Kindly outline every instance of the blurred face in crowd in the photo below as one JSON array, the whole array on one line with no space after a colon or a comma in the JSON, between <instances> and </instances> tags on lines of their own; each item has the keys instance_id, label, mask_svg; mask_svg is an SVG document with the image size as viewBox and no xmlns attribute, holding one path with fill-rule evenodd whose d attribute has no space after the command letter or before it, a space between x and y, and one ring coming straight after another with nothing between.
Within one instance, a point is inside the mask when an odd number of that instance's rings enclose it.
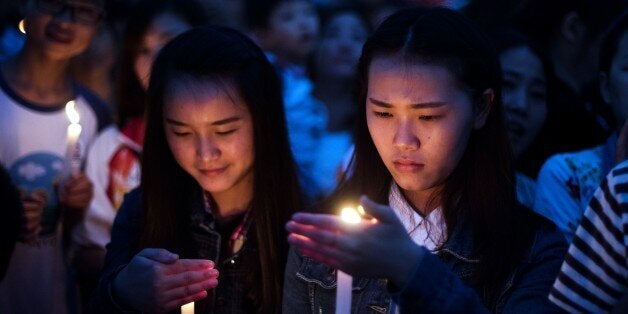
<instances>
[{"instance_id":1,"label":"blurred face in crowd","mask_svg":"<svg viewBox=\"0 0 628 314\"><path fill-rule=\"evenodd\" d=\"M286 61L294 63L304 63L307 57L312 51L315 46L319 32L319 20L313 4L309 1L301 0L294 0L281 2L272 12L269 18L267 28L261 31L261 38L264 49L267 49Z\"/></svg>"},{"instance_id":2,"label":"blurred face in crowd","mask_svg":"<svg viewBox=\"0 0 628 314\"><path fill-rule=\"evenodd\" d=\"M147 90L151 70L151 66L161 48L178 35L191 28L191 25L178 15L171 13L163 13L154 19L144 35L142 42L139 47L135 61L135 72L143 88Z\"/></svg>"},{"instance_id":3,"label":"blurred face in crowd","mask_svg":"<svg viewBox=\"0 0 628 314\"><path fill-rule=\"evenodd\" d=\"M487 117L476 113L469 94L457 81L454 75L444 66L409 63L396 57L375 57L369 66L368 87L366 103L367 126L374 144L383 162L395 181L414 204L422 204L435 192L440 188L458 164L466 149L471 132L483 126Z\"/></svg>"},{"instance_id":4,"label":"blurred face in crowd","mask_svg":"<svg viewBox=\"0 0 628 314\"><path fill-rule=\"evenodd\" d=\"M316 74L323 78L334 78L349 79L353 77L355 73L355 68L361 52L362 46L366 40L368 35L368 26L355 13L347 12L341 12L330 19L325 27L318 47L316 53Z\"/></svg>"},{"instance_id":5,"label":"blurred face in crowd","mask_svg":"<svg viewBox=\"0 0 628 314\"><path fill-rule=\"evenodd\" d=\"M530 145L542 127L547 113L546 84L546 79L541 61L531 49L525 46L520 46L506 50L500 54L500 61L503 72L503 102L505 110L505 119L514 154L518 156Z\"/></svg>"},{"instance_id":6,"label":"blurred face in crowd","mask_svg":"<svg viewBox=\"0 0 628 314\"><path fill-rule=\"evenodd\" d=\"M173 155L178 164L199 183L202 188L216 198L219 195L251 195L253 180L254 147L253 142L253 122L248 108L235 89L221 82L184 80L172 86L170 92L166 94L164 110L164 122L166 138Z\"/></svg>"},{"instance_id":7,"label":"blurred face in crowd","mask_svg":"<svg viewBox=\"0 0 628 314\"><path fill-rule=\"evenodd\" d=\"M87 49L104 14L103 1L93 0L30 0L26 5L25 28L27 36L25 47L35 47L48 58L56 60L66 60L78 55Z\"/></svg>"},{"instance_id":8,"label":"blurred face in crowd","mask_svg":"<svg viewBox=\"0 0 628 314\"><path fill-rule=\"evenodd\" d=\"M600 74L601 82L601 92L605 102L611 105L619 127L621 127L628 118L628 32L624 32L620 40L608 72Z\"/></svg>"}]
</instances>

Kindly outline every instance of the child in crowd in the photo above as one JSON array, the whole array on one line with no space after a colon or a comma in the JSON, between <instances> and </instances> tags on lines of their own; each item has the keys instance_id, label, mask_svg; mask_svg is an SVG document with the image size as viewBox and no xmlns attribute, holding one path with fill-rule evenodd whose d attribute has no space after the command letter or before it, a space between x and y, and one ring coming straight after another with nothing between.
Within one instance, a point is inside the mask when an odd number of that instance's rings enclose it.
<instances>
[{"instance_id":1,"label":"child in crowd","mask_svg":"<svg viewBox=\"0 0 628 314\"><path fill-rule=\"evenodd\" d=\"M92 197L92 184L80 169L70 169L64 161L69 143L69 120L64 109L71 99L80 118L81 133L77 140L79 154L74 156L85 156L86 148L101 128L109 122L108 112L105 104L83 87L74 82L70 73L70 60L87 48L104 14L104 0L79 0L70 2L47 0L31 0L24 3L26 39L23 49L0 66L0 162L7 168L14 182L21 192L27 229L21 234L21 242L16 244L5 278L0 285L0 308L6 313L65 313L73 309L66 297L72 293L63 254L62 233L68 234L76 222L80 221Z\"/></svg>"},{"instance_id":2,"label":"child in crowd","mask_svg":"<svg viewBox=\"0 0 628 314\"><path fill-rule=\"evenodd\" d=\"M285 313L308 312L333 312L337 269L353 276L352 312L376 311L389 313L450 312L548 312L558 309L546 299L565 252L566 244L555 228L546 220L521 206L516 202L514 172L509 144L503 122L501 94L501 74L497 56L485 35L472 23L457 12L443 8L419 8L398 12L387 19L365 43L358 66L360 94L353 173L340 186L324 206L325 214L297 213L287 225L292 250L286 269L283 309ZM358 197L366 214L358 224L347 224L336 215L343 204L357 203Z\"/></svg>"},{"instance_id":3,"label":"child in crowd","mask_svg":"<svg viewBox=\"0 0 628 314\"><path fill-rule=\"evenodd\" d=\"M325 106L312 96L312 84L306 75L306 63L316 44L319 34L319 20L313 4L308 0L247 0L245 9L249 31L251 35L267 54L281 76L283 85L283 96L291 146L301 173L301 179L308 195L314 199L321 194L321 189L316 183L315 177L317 169L315 168L316 152L326 128L328 115Z\"/></svg>"},{"instance_id":4,"label":"child in crowd","mask_svg":"<svg viewBox=\"0 0 628 314\"><path fill-rule=\"evenodd\" d=\"M313 95L323 103L328 113L328 119L325 131L315 152L316 157L314 179L325 194L330 193L337 184L343 158L352 143L351 133L356 112L355 107L355 79L356 67L362 46L370 32L370 28L368 20L357 8L348 6L321 11L323 26L320 42L314 52L309 69L310 75L314 84Z\"/></svg>"},{"instance_id":5,"label":"child in crowd","mask_svg":"<svg viewBox=\"0 0 628 314\"><path fill-rule=\"evenodd\" d=\"M148 90L146 133L142 156L142 171L140 188L127 194L113 225L111 241L107 247L105 270L92 300L93 311L111 313L124 311L161 312L174 310L186 303L195 301L198 313L280 313L284 269L288 248L283 227L291 212L302 207L296 166L290 152L279 78L263 52L246 36L227 28L206 26L191 30L177 37L163 48L154 63Z\"/></svg>"},{"instance_id":6,"label":"child in crowd","mask_svg":"<svg viewBox=\"0 0 628 314\"><path fill-rule=\"evenodd\" d=\"M605 144L581 151L554 155L546 161L541 169L537 182L537 190L534 205L534 209L554 222L564 234L568 241L572 239L584 211L591 200L595 191L606 174L618 163L624 160L628 155L626 149L628 138L628 126L626 122L628 118L628 77L624 70L628 54L628 44L623 35L627 24L619 22L608 34L604 39L601 46L599 63L600 71L600 92L605 102L611 107L616 120L617 130L607 140Z\"/></svg>"},{"instance_id":7,"label":"child in crowd","mask_svg":"<svg viewBox=\"0 0 628 314\"><path fill-rule=\"evenodd\" d=\"M144 112L150 67L159 50L174 37L194 26L205 24L207 20L201 6L193 0L141 0L132 8L123 36L115 99L118 114L117 124L106 129L96 138L89 151L86 166L86 174L94 184L94 197L81 224L74 230L75 258L74 263L81 281L83 297L87 298L96 284L103 266L106 251L105 246L111 239L111 229L116 214L125 194L137 186L140 181L140 169L139 160L144 138Z\"/></svg>"}]
</instances>

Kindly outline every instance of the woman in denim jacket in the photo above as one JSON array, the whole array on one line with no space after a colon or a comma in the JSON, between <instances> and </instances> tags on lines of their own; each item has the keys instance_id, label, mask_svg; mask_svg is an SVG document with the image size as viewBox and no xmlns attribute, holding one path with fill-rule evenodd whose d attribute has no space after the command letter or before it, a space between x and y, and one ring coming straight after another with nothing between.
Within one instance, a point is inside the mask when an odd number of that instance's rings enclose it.
<instances>
[{"instance_id":1,"label":"woman in denim jacket","mask_svg":"<svg viewBox=\"0 0 628 314\"><path fill-rule=\"evenodd\" d=\"M140 188L128 194L113 225L111 242L108 246L104 271L92 301L92 309L97 312L178 312L181 305L195 300L197 313L279 313L281 309L283 274L288 252L283 226L289 219L291 211L302 206L295 164L290 151L278 77L263 53L250 39L234 30L219 27L205 26L181 34L163 48L153 66L148 91L146 127Z\"/></svg>"},{"instance_id":2,"label":"woman in denim jacket","mask_svg":"<svg viewBox=\"0 0 628 314\"><path fill-rule=\"evenodd\" d=\"M328 214L297 213L287 225L289 240L294 250L290 253L285 275L283 311L287 314L307 309L313 313L331 313L335 306L336 268L353 276L352 313L483 312L548 312L559 311L546 299L566 250L566 244L553 225L516 203L512 157L502 119L501 74L498 59L485 36L470 22L457 12L443 8L418 8L397 13L386 20L364 46L358 69L360 81L360 106L351 174L322 206ZM358 198L365 211L362 221L357 224L346 224L334 213L349 201L356 205Z\"/></svg>"}]
</instances>

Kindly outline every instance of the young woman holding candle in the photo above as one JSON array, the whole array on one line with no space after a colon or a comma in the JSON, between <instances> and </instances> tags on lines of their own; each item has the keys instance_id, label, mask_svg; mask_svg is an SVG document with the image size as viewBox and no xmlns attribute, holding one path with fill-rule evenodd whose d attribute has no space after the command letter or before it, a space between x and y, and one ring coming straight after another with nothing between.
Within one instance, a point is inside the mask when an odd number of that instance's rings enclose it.
<instances>
[{"instance_id":1,"label":"young woman holding candle","mask_svg":"<svg viewBox=\"0 0 628 314\"><path fill-rule=\"evenodd\" d=\"M543 312L556 310L546 299L566 249L566 243L552 225L516 202L512 156L503 122L499 60L485 36L472 23L455 11L443 8L417 8L396 13L382 24L364 46L358 68L361 85L352 175L343 181L337 190L325 204L326 214L297 213L287 225L292 251L286 268L283 311L289 313L310 308L314 313L331 311L334 307L337 269L353 276L353 312L501 312L524 311ZM357 224L345 224L337 215L346 202L359 201L369 217Z\"/></svg>"},{"instance_id":2,"label":"young woman holding candle","mask_svg":"<svg viewBox=\"0 0 628 314\"><path fill-rule=\"evenodd\" d=\"M288 141L279 80L272 66L258 47L244 35L230 29L207 26L191 30L177 37L163 48L153 66L148 92L147 116L140 188L127 195L114 222L111 242L108 246L104 272L91 304L95 311L108 313L126 310L149 312L161 312L174 310L191 301L196 301L196 310L205 313L275 313L280 312L283 274L288 249L283 228L293 210L302 208L297 172Z\"/></svg>"}]
</instances>

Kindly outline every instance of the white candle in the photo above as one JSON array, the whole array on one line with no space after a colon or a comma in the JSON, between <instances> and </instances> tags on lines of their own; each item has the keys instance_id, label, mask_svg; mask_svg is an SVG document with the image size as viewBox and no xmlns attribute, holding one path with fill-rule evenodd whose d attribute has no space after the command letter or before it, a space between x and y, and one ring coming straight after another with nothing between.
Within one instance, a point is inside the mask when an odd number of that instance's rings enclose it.
<instances>
[{"instance_id":1,"label":"white candle","mask_svg":"<svg viewBox=\"0 0 628 314\"><path fill-rule=\"evenodd\" d=\"M351 312L352 288L352 276L345 273L337 269L337 278L336 301L336 314L347 314ZM364 213L360 205L357 210L350 207L343 208L340 215L342 220L347 223L356 224L361 221L361 213Z\"/></svg>"},{"instance_id":2,"label":"white candle","mask_svg":"<svg viewBox=\"0 0 628 314\"><path fill-rule=\"evenodd\" d=\"M181 307L181 314L194 314L194 302L190 302L190 303L185 304L182 306Z\"/></svg>"},{"instance_id":3,"label":"white candle","mask_svg":"<svg viewBox=\"0 0 628 314\"><path fill-rule=\"evenodd\" d=\"M79 124L80 120L80 114L75 110L75 101L70 101L66 104L65 111L70 123L67 129L67 139L66 162L66 170L67 174L74 174L79 173L82 159L79 140L82 129L81 125Z\"/></svg>"}]
</instances>

